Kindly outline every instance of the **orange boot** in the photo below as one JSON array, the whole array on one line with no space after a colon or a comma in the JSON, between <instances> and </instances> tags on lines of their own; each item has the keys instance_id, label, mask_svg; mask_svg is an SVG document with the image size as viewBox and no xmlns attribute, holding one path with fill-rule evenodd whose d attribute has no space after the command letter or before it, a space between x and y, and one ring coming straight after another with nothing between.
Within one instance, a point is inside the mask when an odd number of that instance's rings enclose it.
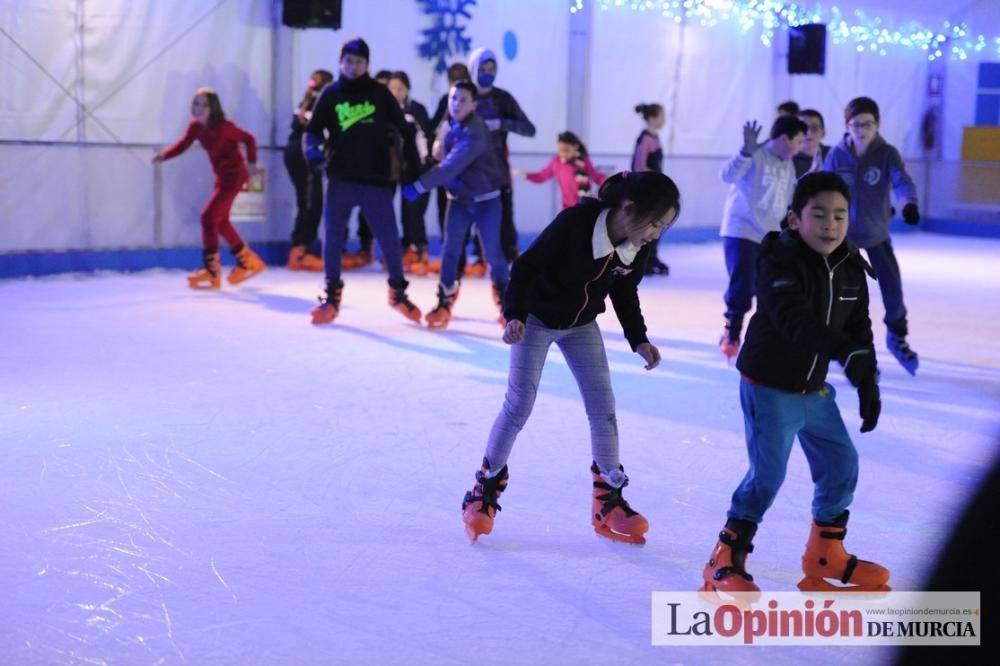
<instances>
[{"instance_id":1,"label":"orange boot","mask_svg":"<svg viewBox=\"0 0 1000 666\"><path fill-rule=\"evenodd\" d=\"M476 541L480 534L491 534L495 515L501 508L498 502L499 496L506 490L508 479L508 472L506 464L493 477L488 476L491 470L488 460L484 457L481 469L475 475L476 483L471 491L467 491L462 504L463 518L466 532L472 542Z\"/></svg>"},{"instance_id":2,"label":"orange boot","mask_svg":"<svg viewBox=\"0 0 1000 666\"><path fill-rule=\"evenodd\" d=\"M408 269L411 274L421 276L427 275L429 271L428 265L429 257L426 248L418 251L417 257L409 264Z\"/></svg>"},{"instance_id":3,"label":"orange boot","mask_svg":"<svg viewBox=\"0 0 1000 666\"><path fill-rule=\"evenodd\" d=\"M436 259L432 260L427 260L427 272L430 274L439 274L441 269L441 259Z\"/></svg>"},{"instance_id":4,"label":"orange boot","mask_svg":"<svg viewBox=\"0 0 1000 666\"><path fill-rule=\"evenodd\" d=\"M418 259L419 255L417 250L414 246L410 245L405 247L403 251L401 260L404 272L410 272L409 268L412 263Z\"/></svg>"},{"instance_id":5,"label":"orange boot","mask_svg":"<svg viewBox=\"0 0 1000 666\"><path fill-rule=\"evenodd\" d=\"M640 545L645 543L644 534L650 529L647 519L632 509L622 496L622 489L629 483L622 467L603 474L594 461L591 467L593 479L592 523L597 534L611 539Z\"/></svg>"},{"instance_id":6,"label":"orange boot","mask_svg":"<svg viewBox=\"0 0 1000 666\"><path fill-rule=\"evenodd\" d=\"M401 286L394 286L390 282L388 293L388 301L390 306L402 314L407 318L419 325L422 315L421 310L409 300L406 294L407 283L404 281Z\"/></svg>"},{"instance_id":7,"label":"orange boot","mask_svg":"<svg viewBox=\"0 0 1000 666\"><path fill-rule=\"evenodd\" d=\"M245 243L240 250L234 253L237 264L230 272L226 280L232 285L238 284L264 271L266 266L259 256L248 247Z\"/></svg>"},{"instance_id":8,"label":"orange boot","mask_svg":"<svg viewBox=\"0 0 1000 666\"><path fill-rule=\"evenodd\" d=\"M719 535L719 539L710 557L703 570L703 586L699 589L712 595L712 601L719 602L728 601L719 596L720 591L730 596L738 594L741 601L754 602L760 599L760 588L753 582L753 578L745 569L746 556L753 551L752 541L757 529L757 524L750 521L730 518Z\"/></svg>"},{"instance_id":9,"label":"orange boot","mask_svg":"<svg viewBox=\"0 0 1000 666\"><path fill-rule=\"evenodd\" d=\"M820 523L813 521L810 534L802 560L802 568L805 576L798 584L799 589L805 591L891 591L887 583L890 573L886 568L873 562L862 560L846 552L843 543L846 533L849 511L845 511L831 523ZM840 582L839 586L826 579L834 579Z\"/></svg>"},{"instance_id":10,"label":"orange boot","mask_svg":"<svg viewBox=\"0 0 1000 666\"><path fill-rule=\"evenodd\" d=\"M482 277L486 275L488 270L488 263L484 260L480 259L470 265L467 265L465 271L465 275L471 277Z\"/></svg>"},{"instance_id":11,"label":"orange boot","mask_svg":"<svg viewBox=\"0 0 1000 666\"><path fill-rule=\"evenodd\" d=\"M203 267L191 273L187 277L191 289L219 289L221 286L221 274L220 255L218 251L203 251Z\"/></svg>"},{"instance_id":12,"label":"orange boot","mask_svg":"<svg viewBox=\"0 0 1000 666\"><path fill-rule=\"evenodd\" d=\"M294 246L290 252L288 262L288 269L296 271L303 270L313 272L322 272L324 268L322 259L314 255L309 253L306 246Z\"/></svg>"},{"instance_id":13,"label":"orange boot","mask_svg":"<svg viewBox=\"0 0 1000 666\"><path fill-rule=\"evenodd\" d=\"M313 325L322 325L332 323L339 313L344 282L339 280L336 285L328 285L326 292L326 297L319 297L319 304L311 311L312 321Z\"/></svg>"},{"instance_id":14,"label":"orange boot","mask_svg":"<svg viewBox=\"0 0 1000 666\"><path fill-rule=\"evenodd\" d=\"M439 328L441 329L446 328L451 319L451 310L457 300L459 291L460 283L456 282L449 288L442 284L439 284L438 291L438 304L425 317L428 328L435 329Z\"/></svg>"}]
</instances>

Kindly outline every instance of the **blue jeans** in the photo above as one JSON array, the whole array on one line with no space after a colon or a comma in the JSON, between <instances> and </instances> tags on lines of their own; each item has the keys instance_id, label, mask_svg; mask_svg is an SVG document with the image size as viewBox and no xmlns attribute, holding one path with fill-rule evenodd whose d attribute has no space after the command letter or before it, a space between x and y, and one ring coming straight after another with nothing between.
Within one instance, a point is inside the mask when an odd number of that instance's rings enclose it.
<instances>
[{"instance_id":1,"label":"blue jeans","mask_svg":"<svg viewBox=\"0 0 1000 666\"><path fill-rule=\"evenodd\" d=\"M729 285L724 297L727 309L725 315L730 328L730 339L739 339L744 316L750 310L755 293L756 267L760 244L741 238L723 237L723 246L726 266L729 276Z\"/></svg>"},{"instance_id":2,"label":"blue jeans","mask_svg":"<svg viewBox=\"0 0 1000 666\"><path fill-rule=\"evenodd\" d=\"M889 239L882 243L866 250L870 262L876 274L885 310L884 322L889 330L899 337L905 337L908 333L907 321L906 317L907 312L903 299L900 270Z\"/></svg>"},{"instance_id":3,"label":"blue jeans","mask_svg":"<svg viewBox=\"0 0 1000 666\"><path fill-rule=\"evenodd\" d=\"M354 207L360 206L380 246L393 286L406 286L402 265L402 251L392 203L394 188L390 186L378 186L344 181L331 177L328 184L324 211L325 229L324 262L327 284L337 284L341 279L341 254L345 238L347 223Z\"/></svg>"},{"instance_id":4,"label":"blue jeans","mask_svg":"<svg viewBox=\"0 0 1000 666\"><path fill-rule=\"evenodd\" d=\"M549 347L554 342L560 348L579 387L590 425L592 458L602 470L617 469L619 465L619 448L614 396L611 383L608 362L600 330L595 322L567 329L550 329L534 316L529 315L523 340L511 346L511 355L508 387L502 408L491 429L485 455L494 471L506 464L515 439L527 421L534 404L542 371Z\"/></svg>"},{"instance_id":5,"label":"blue jeans","mask_svg":"<svg viewBox=\"0 0 1000 666\"><path fill-rule=\"evenodd\" d=\"M440 279L441 283L449 287L457 281L460 255L464 254L464 242L470 226L474 221L482 239L485 250L486 258L490 265L492 279L502 295L509 281L509 271L501 242L501 219L502 213L500 197L480 202L462 202L455 200L449 200L446 216L445 243L442 259Z\"/></svg>"},{"instance_id":6,"label":"blue jeans","mask_svg":"<svg viewBox=\"0 0 1000 666\"><path fill-rule=\"evenodd\" d=\"M815 486L812 508L813 517L819 522L831 522L847 508L852 500L858 477L858 457L835 401L836 392L828 383L820 391L804 395L791 393L751 383L744 378L741 382L740 395L745 424L749 469L733 495L728 517L759 523L774 500L784 480L788 460L796 434L807 458Z\"/></svg>"}]
</instances>

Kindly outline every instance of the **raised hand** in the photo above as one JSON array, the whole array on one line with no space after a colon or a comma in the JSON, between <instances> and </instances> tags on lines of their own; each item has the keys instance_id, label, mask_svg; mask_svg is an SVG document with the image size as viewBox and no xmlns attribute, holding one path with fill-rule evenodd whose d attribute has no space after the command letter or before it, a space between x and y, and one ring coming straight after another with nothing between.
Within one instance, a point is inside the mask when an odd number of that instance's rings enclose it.
<instances>
[{"instance_id":1,"label":"raised hand","mask_svg":"<svg viewBox=\"0 0 1000 666\"><path fill-rule=\"evenodd\" d=\"M745 155L750 156L760 148L763 144L758 142L758 138L762 127L755 121L748 121L743 127L743 146L740 152Z\"/></svg>"}]
</instances>

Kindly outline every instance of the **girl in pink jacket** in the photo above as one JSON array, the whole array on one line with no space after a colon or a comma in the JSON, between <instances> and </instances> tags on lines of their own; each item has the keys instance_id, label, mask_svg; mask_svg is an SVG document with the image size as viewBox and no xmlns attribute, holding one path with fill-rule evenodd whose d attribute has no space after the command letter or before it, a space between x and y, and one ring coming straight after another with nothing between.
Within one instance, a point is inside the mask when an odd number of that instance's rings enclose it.
<instances>
[{"instance_id":1,"label":"girl in pink jacket","mask_svg":"<svg viewBox=\"0 0 1000 666\"><path fill-rule=\"evenodd\" d=\"M602 186L607 177L595 169L588 156L584 145L574 133L567 131L558 135L557 154L542 170L530 173L514 172L532 182L543 183L554 177L557 181L561 193L563 210L576 205L582 197L590 195L592 185Z\"/></svg>"}]
</instances>

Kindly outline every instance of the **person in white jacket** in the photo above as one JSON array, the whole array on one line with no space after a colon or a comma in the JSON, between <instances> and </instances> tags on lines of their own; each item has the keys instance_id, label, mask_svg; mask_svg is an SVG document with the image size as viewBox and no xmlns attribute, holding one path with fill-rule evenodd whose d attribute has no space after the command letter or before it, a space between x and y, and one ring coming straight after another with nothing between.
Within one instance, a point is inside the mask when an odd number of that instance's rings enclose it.
<instances>
[{"instance_id":1,"label":"person in white jacket","mask_svg":"<svg viewBox=\"0 0 1000 666\"><path fill-rule=\"evenodd\" d=\"M724 209L720 233L722 238L729 283L724 299L726 305L725 330L719 342L720 350L730 362L738 354L744 316L751 306L755 291L757 254L763 237L770 231L778 231L790 205L795 185L795 169L791 159L801 150L807 127L797 116L779 116L772 126L769 140L763 143L757 142L761 127L756 121L748 122L743 127L743 148L722 168L721 179L730 185Z\"/></svg>"}]
</instances>

